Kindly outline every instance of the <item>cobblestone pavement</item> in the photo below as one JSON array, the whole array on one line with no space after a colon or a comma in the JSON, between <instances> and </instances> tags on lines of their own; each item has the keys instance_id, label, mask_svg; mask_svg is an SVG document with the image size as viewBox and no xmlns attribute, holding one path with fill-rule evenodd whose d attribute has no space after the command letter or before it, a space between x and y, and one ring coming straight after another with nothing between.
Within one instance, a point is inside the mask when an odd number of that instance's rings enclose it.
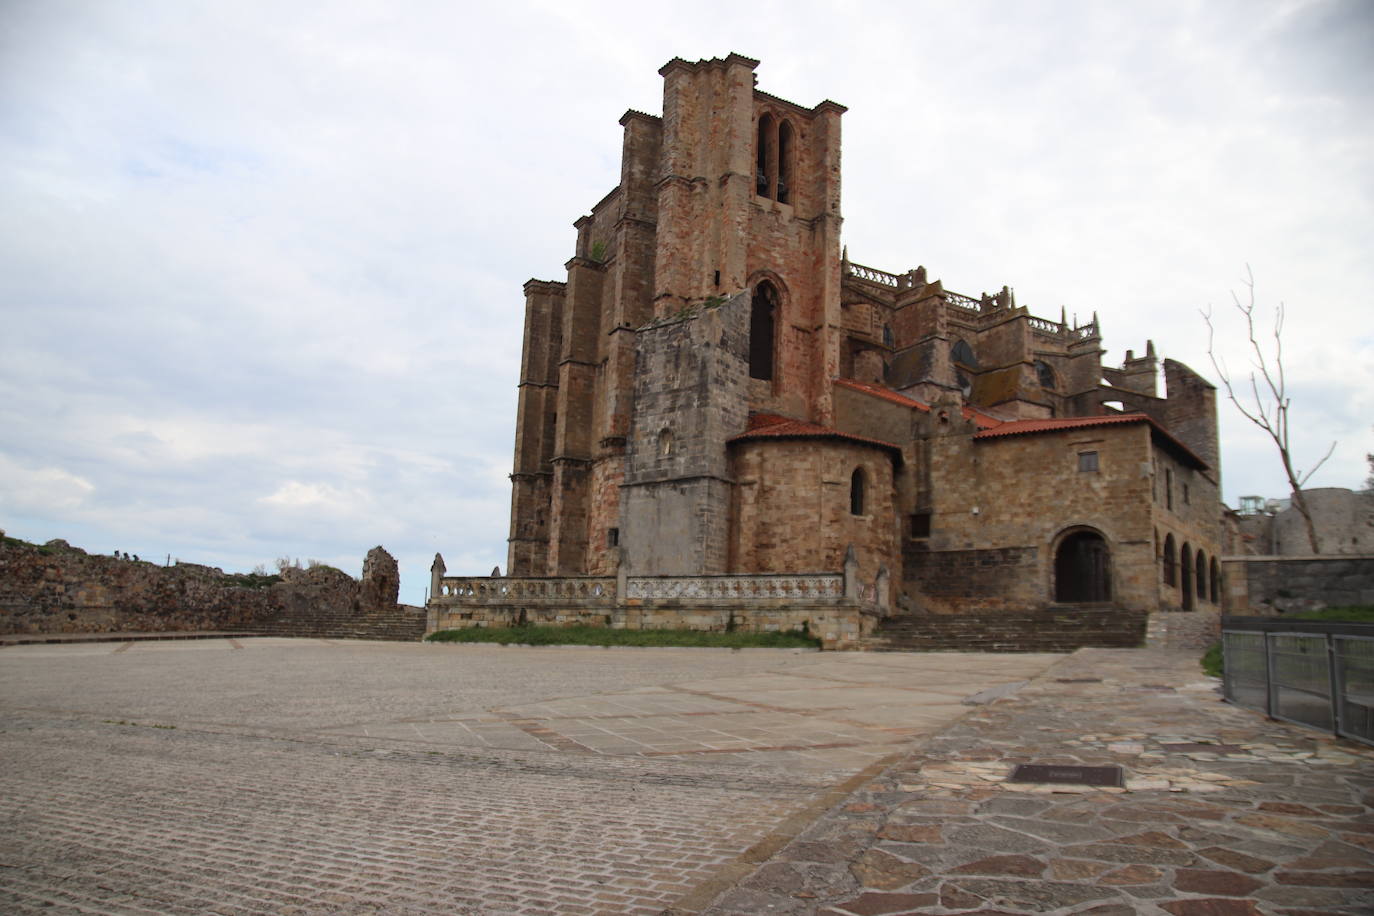
<instances>
[{"instance_id":1,"label":"cobblestone pavement","mask_svg":"<svg viewBox=\"0 0 1374 916\"><path fill-rule=\"evenodd\" d=\"M735 881L700 888L679 903L679 912L705 911L713 916L766 913L877 916L884 914L1057 914L1211 916L1254 914L1374 913L1374 749L1289 725L1219 702L1215 682L1200 677L1195 654L1087 649L1067 658L1014 695L995 700L925 741L911 754L860 787L773 856ZM1006 781L1015 764L1122 766L1125 788L1023 784Z\"/></svg>"},{"instance_id":2,"label":"cobblestone pavement","mask_svg":"<svg viewBox=\"0 0 1374 916\"><path fill-rule=\"evenodd\" d=\"M0 906L5 912L160 913L657 913L740 875L918 740L969 712L966 696L990 699L1047 669L1059 656L841 654L779 651L552 649L240 638L193 641L20 646L0 650Z\"/></svg>"}]
</instances>

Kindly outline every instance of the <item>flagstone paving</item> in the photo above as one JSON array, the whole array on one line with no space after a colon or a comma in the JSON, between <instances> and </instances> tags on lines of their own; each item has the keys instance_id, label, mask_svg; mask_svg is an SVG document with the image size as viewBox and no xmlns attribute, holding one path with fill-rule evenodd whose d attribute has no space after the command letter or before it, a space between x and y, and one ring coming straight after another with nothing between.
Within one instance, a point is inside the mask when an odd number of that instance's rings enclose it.
<instances>
[{"instance_id":1,"label":"flagstone paving","mask_svg":"<svg viewBox=\"0 0 1374 916\"><path fill-rule=\"evenodd\" d=\"M239 637L188 642L132 642L0 648L0 909L9 913L657 913L746 859L776 847L845 793L845 781L905 752L914 741L969 711L962 698L1012 689L1057 661L1060 656L865 655L763 650L512 648Z\"/></svg>"},{"instance_id":2,"label":"flagstone paving","mask_svg":"<svg viewBox=\"0 0 1374 916\"><path fill-rule=\"evenodd\" d=\"M1220 702L1215 682L1200 677L1194 655L1136 650L1082 650L1011 696L996 700L920 743L915 752L862 786L762 864L735 863L715 884L694 891L674 911L729 916L758 913L875 916L886 914L1057 914L1211 916L1254 914L1374 913L1374 749L1278 722ZM1007 776L1020 763L1123 767L1126 779L1122 788L1011 783Z\"/></svg>"},{"instance_id":3,"label":"flagstone paving","mask_svg":"<svg viewBox=\"0 0 1374 916\"><path fill-rule=\"evenodd\" d=\"M889 914L1057 914L1209 916L1374 912L1374 750L1224 705L1192 654L1100 649L1062 656L521 648L241 638L182 643L137 642L0 648L0 909L26 913L680 913L882 916ZM1124 787L1018 784L1007 780L1015 763L1122 767Z\"/></svg>"}]
</instances>

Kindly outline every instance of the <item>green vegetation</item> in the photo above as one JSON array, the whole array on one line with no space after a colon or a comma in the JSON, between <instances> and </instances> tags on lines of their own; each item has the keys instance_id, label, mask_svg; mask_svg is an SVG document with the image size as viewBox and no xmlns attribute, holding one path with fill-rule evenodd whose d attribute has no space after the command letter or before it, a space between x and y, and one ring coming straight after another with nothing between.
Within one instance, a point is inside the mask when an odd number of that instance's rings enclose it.
<instances>
[{"instance_id":1,"label":"green vegetation","mask_svg":"<svg viewBox=\"0 0 1374 916\"><path fill-rule=\"evenodd\" d=\"M1336 621L1370 623L1374 623L1374 605L1355 606L1328 608L1285 616L1298 619L1325 621Z\"/></svg>"},{"instance_id":2,"label":"green vegetation","mask_svg":"<svg viewBox=\"0 0 1374 916\"><path fill-rule=\"evenodd\" d=\"M1374 605L1335 607L1287 615L1283 619L1320 621L1327 622L1343 622L1374 623ZM1220 678L1224 669L1221 642L1216 642L1205 652L1200 661L1204 674Z\"/></svg>"},{"instance_id":3,"label":"green vegetation","mask_svg":"<svg viewBox=\"0 0 1374 916\"><path fill-rule=\"evenodd\" d=\"M752 648L819 648L820 640L801 631L756 633L739 631L727 632L665 629L633 630L578 625L569 627L547 626L472 628L439 631L426 638L430 642L491 642L503 644L554 645Z\"/></svg>"},{"instance_id":4,"label":"green vegetation","mask_svg":"<svg viewBox=\"0 0 1374 916\"><path fill-rule=\"evenodd\" d=\"M1223 672L1223 650L1221 642L1216 642L1206 650L1201 659L1201 666L1205 675L1213 677L1221 677Z\"/></svg>"}]
</instances>

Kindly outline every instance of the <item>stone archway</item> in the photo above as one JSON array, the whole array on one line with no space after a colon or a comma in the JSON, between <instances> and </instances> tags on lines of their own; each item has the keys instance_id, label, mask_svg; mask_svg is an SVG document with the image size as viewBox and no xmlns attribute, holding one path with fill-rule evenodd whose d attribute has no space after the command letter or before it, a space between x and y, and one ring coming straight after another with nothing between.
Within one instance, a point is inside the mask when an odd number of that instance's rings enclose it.
<instances>
[{"instance_id":1,"label":"stone archway","mask_svg":"<svg viewBox=\"0 0 1374 916\"><path fill-rule=\"evenodd\" d=\"M1055 577L1055 601L1063 603L1104 603L1110 601L1112 589L1110 548L1100 532L1084 529L1070 532L1061 539L1055 553L1054 573Z\"/></svg>"}]
</instances>

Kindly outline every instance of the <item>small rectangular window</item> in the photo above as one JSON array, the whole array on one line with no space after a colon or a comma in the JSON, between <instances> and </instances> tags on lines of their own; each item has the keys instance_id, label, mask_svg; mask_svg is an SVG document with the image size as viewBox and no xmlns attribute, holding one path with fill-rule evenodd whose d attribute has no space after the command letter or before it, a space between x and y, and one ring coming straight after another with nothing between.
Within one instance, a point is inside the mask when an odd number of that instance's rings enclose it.
<instances>
[{"instance_id":1,"label":"small rectangular window","mask_svg":"<svg viewBox=\"0 0 1374 916\"><path fill-rule=\"evenodd\" d=\"M607 535L606 542L608 547L616 547L619 543L619 529L615 527L607 529Z\"/></svg>"},{"instance_id":2,"label":"small rectangular window","mask_svg":"<svg viewBox=\"0 0 1374 916\"><path fill-rule=\"evenodd\" d=\"M1182 492L1183 502L1186 504L1190 504L1190 492L1188 483L1184 483L1182 486Z\"/></svg>"},{"instance_id":3,"label":"small rectangular window","mask_svg":"<svg viewBox=\"0 0 1374 916\"><path fill-rule=\"evenodd\" d=\"M1099 470L1098 455L1097 451L1078 452L1078 470L1081 472L1096 472Z\"/></svg>"},{"instance_id":4,"label":"small rectangular window","mask_svg":"<svg viewBox=\"0 0 1374 916\"><path fill-rule=\"evenodd\" d=\"M928 511L924 513L916 513L911 516L911 539L917 539L929 538L931 529L931 515Z\"/></svg>"}]
</instances>

